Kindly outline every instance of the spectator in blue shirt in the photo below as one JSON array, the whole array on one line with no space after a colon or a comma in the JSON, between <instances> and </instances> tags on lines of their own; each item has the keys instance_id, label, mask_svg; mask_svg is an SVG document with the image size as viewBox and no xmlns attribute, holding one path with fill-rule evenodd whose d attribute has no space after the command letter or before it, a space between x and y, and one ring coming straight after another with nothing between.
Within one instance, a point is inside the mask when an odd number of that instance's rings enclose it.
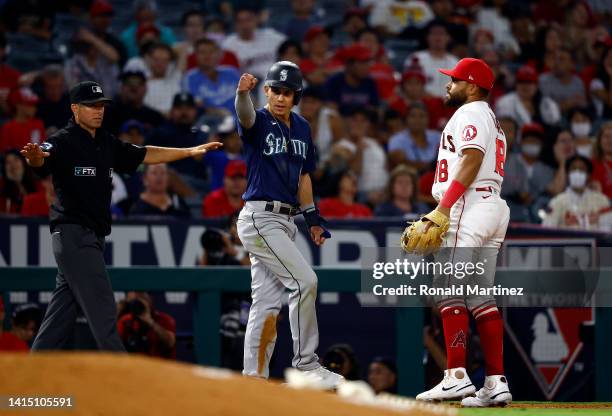
<instances>
[{"instance_id":1,"label":"spectator in blue shirt","mask_svg":"<svg viewBox=\"0 0 612 416\"><path fill-rule=\"evenodd\" d=\"M201 105L205 108L207 113L213 115L217 114L222 115L235 114L234 105L235 91L240 75L234 67L219 65L220 60L222 56L222 51L218 45L214 40L207 38L202 38L196 42L195 49L197 67L189 71L183 79L182 86L183 91L191 93Z\"/></svg>"},{"instance_id":2,"label":"spectator in blue shirt","mask_svg":"<svg viewBox=\"0 0 612 416\"><path fill-rule=\"evenodd\" d=\"M328 102L331 107L337 110L344 116L351 114L355 108L364 108L371 111L378 111L379 99L377 88L375 82L369 74L369 65L372 58L370 50L364 46L359 44L355 44L339 52L339 56L345 61L345 71L331 76L326 83L325 89L328 95Z\"/></svg>"},{"instance_id":3,"label":"spectator in blue shirt","mask_svg":"<svg viewBox=\"0 0 612 416\"><path fill-rule=\"evenodd\" d=\"M408 110L406 118L406 129L394 135L390 138L388 148L390 165L395 166L403 163L411 165L420 170L427 169L430 165L432 161L436 159L440 140L440 131L427 129L428 123L428 115L426 107L422 104L414 103Z\"/></svg>"},{"instance_id":4,"label":"spectator in blue shirt","mask_svg":"<svg viewBox=\"0 0 612 416\"><path fill-rule=\"evenodd\" d=\"M323 14L321 10L315 10L315 0L291 0L291 5L292 13L287 21L283 30L284 34L293 41L302 42L305 34L311 26L313 26L320 22Z\"/></svg>"},{"instance_id":5,"label":"spectator in blue shirt","mask_svg":"<svg viewBox=\"0 0 612 416\"><path fill-rule=\"evenodd\" d=\"M139 26L145 24L154 24L160 31L160 40L164 43L172 46L176 41L174 34L171 28L160 24L156 21L158 8L156 0L134 0L134 22L123 31L120 37L127 50L128 57L130 58L138 55L139 51L136 37L137 31Z\"/></svg>"},{"instance_id":6,"label":"spectator in blue shirt","mask_svg":"<svg viewBox=\"0 0 612 416\"><path fill-rule=\"evenodd\" d=\"M204 156L203 162L208 169L210 177L210 189L213 191L223 187L224 183L225 168L228 163L233 160L244 160L242 153L242 142L236 130L236 123L235 118L231 116L227 116L219 125L217 129L218 140L223 143L223 148L208 152Z\"/></svg>"}]
</instances>

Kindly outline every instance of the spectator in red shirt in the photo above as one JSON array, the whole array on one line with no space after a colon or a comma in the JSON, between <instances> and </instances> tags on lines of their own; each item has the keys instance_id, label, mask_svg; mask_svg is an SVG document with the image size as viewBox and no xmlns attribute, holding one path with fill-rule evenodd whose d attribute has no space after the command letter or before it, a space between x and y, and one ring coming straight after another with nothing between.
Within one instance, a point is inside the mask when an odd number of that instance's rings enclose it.
<instances>
[{"instance_id":1,"label":"spectator in red shirt","mask_svg":"<svg viewBox=\"0 0 612 416\"><path fill-rule=\"evenodd\" d=\"M304 51L307 56L298 63L309 85L314 86L323 85L332 73L336 72L342 69L342 62L337 59L331 50L331 34L329 30L321 26L311 26L304 35Z\"/></svg>"},{"instance_id":2,"label":"spectator in red shirt","mask_svg":"<svg viewBox=\"0 0 612 416\"><path fill-rule=\"evenodd\" d=\"M322 216L332 218L368 218L372 217L372 211L365 205L355 202L357 192L357 177L352 171L347 171L341 176L338 186L337 197L325 198L320 200L318 207Z\"/></svg>"},{"instance_id":3,"label":"spectator in red shirt","mask_svg":"<svg viewBox=\"0 0 612 416\"><path fill-rule=\"evenodd\" d=\"M222 41L227 37L228 27L224 20L218 17L212 16L204 19L200 11L192 11L186 13L183 18L186 40L192 40L189 44L189 55L187 56L186 71L197 67L197 62L196 55L193 49L196 41L203 37L206 37L215 41L222 50L222 55L219 62L219 65L231 66L238 69L240 65L238 59L234 53L228 50L222 49ZM203 21L203 35L199 35L199 20Z\"/></svg>"},{"instance_id":4,"label":"spectator in red shirt","mask_svg":"<svg viewBox=\"0 0 612 416\"><path fill-rule=\"evenodd\" d=\"M1 324L4 319L4 312L3 305L0 304L0 351L16 351L27 352L30 348L28 344L34 337L39 328L42 316L39 307L34 304L23 304L16 307L12 317L12 330L5 332L2 331Z\"/></svg>"},{"instance_id":5,"label":"spectator in red shirt","mask_svg":"<svg viewBox=\"0 0 612 416\"><path fill-rule=\"evenodd\" d=\"M155 310L152 299L147 292L128 292L125 300L119 306L118 331L127 351L162 358L176 358L176 324L174 318L163 312Z\"/></svg>"},{"instance_id":6,"label":"spectator in red shirt","mask_svg":"<svg viewBox=\"0 0 612 416\"><path fill-rule=\"evenodd\" d=\"M21 77L21 73L4 62L7 50L7 41L4 33L0 31L0 115L9 113L8 96L11 90L18 88L19 84L19 78Z\"/></svg>"},{"instance_id":7,"label":"spectator in red shirt","mask_svg":"<svg viewBox=\"0 0 612 416\"><path fill-rule=\"evenodd\" d=\"M49 207L56 199L56 195L54 189L51 175L49 175L40 182L43 188L44 189L27 195L23 198L23 202L20 214L26 217L49 217Z\"/></svg>"},{"instance_id":8,"label":"spectator in red shirt","mask_svg":"<svg viewBox=\"0 0 612 416\"><path fill-rule=\"evenodd\" d=\"M20 212L25 196L43 189L40 183L36 181L32 170L26 163L24 159L17 150L11 150L5 155L2 175L0 178L0 213L9 213L14 214Z\"/></svg>"},{"instance_id":9,"label":"spectator in red shirt","mask_svg":"<svg viewBox=\"0 0 612 416\"><path fill-rule=\"evenodd\" d=\"M388 102L395 97L395 91L398 83L395 77L395 71L393 67L389 62L386 50L382 44L381 39L378 33L375 29L369 27L360 31L357 35L357 42L367 47L371 52L373 59L370 68L370 74L376 83L380 99Z\"/></svg>"},{"instance_id":10,"label":"spectator in red shirt","mask_svg":"<svg viewBox=\"0 0 612 416\"><path fill-rule=\"evenodd\" d=\"M193 9L185 12L181 18L181 22L184 40L176 43L175 42L174 49L179 57L179 67L184 70L186 65L193 64L187 68L189 69L194 68L197 64L195 59L194 48L195 43L201 38L205 36L204 26L205 20L205 14L198 10Z\"/></svg>"},{"instance_id":11,"label":"spectator in red shirt","mask_svg":"<svg viewBox=\"0 0 612 416\"><path fill-rule=\"evenodd\" d=\"M596 186L610 199L612 199L612 122L606 122L601 126L597 136L596 147L596 156L593 160L593 169L592 178Z\"/></svg>"},{"instance_id":12,"label":"spectator in red shirt","mask_svg":"<svg viewBox=\"0 0 612 416\"><path fill-rule=\"evenodd\" d=\"M34 117L37 111L37 106L39 99L37 95L27 88L20 88L11 91L9 95L9 104L15 111L13 119L4 124L0 131L0 153L4 153L9 149L21 149L28 143L34 143L38 144L43 142L45 138L45 130L44 123L39 119Z\"/></svg>"},{"instance_id":13,"label":"spectator in red shirt","mask_svg":"<svg viewBox=\"0 0 612 416\"><path fill-rule=\"evenodd\" d=\"M247 185L246 174L246 163L241 160L233 160L228 162L225 168L224 181L224 186L208 194L203 201L202 212L202 216L206 218L221 217L229 216L241 209L244 204L242 199L242 195L246 190Z\"/></svg>"}]
</instances>

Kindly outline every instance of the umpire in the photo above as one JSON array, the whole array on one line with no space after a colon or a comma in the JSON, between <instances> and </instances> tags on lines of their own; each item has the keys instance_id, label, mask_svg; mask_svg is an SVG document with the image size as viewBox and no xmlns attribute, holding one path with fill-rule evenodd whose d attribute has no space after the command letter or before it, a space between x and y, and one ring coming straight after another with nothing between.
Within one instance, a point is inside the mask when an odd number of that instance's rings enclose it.
<instances>
[{"instance_id":1,"label":"umpire","mask_svg":"<svg viewBox=\"0 0 612 416\"><path fill-rule=\"evenodd\" d=\"M101 128L105 107L111 100L105 97L101 88L96 82L88 81L75 85L70 92L71 108L73 115L67 126L57 132L41 145L29 143L20 152L40 176L52 175L58 200L50 207L50 224L53 251L58 267L56 285L32 350L60 349L71 336L79 308L84 312L99 350L125 351L117 330L116 307L104 260L104 248L105 236L111 232L111 217L110 210L113 172L132 174L141 163L152 164L169 162L206 153L221 146L218 141L182 149L148 146L141 147L123 142Z\"/></svg>"}]
</instances>

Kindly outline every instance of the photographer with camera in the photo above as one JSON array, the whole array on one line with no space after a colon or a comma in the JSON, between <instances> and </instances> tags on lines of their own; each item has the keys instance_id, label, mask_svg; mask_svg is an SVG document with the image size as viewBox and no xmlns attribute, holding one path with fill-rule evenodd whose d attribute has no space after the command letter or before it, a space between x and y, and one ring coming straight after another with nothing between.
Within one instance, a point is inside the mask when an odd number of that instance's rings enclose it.
<instances>
[{"instance_id":1,"label":"photographer with camera","mask_svg":"<svg viewBox=\"0 0 612 416\"><path fill-rule=\"evenodd\" d=\"M152 300L149 294L145 292L128 292L125 300L120 303L119 310L118 330L121 339L127 351L163 358L176 358L176 324L174 319L169 315L154 309Z\"/></svg>"},{"instance_id":2,"label":"photographer with camera","mask_svg":"<svg viewBox=\"0 0 612 416\"><path fill-rule=\"evenodd\" d=\"M237 215L234 214L229 217L228 231L212 228L208 228L202 235L200 239L201 245L203 250L203 254L198 263L201 266L232 266L249 265L250 262L248 254L242 245L237 235L236 226Z\"/></svg>"}]
</instances>

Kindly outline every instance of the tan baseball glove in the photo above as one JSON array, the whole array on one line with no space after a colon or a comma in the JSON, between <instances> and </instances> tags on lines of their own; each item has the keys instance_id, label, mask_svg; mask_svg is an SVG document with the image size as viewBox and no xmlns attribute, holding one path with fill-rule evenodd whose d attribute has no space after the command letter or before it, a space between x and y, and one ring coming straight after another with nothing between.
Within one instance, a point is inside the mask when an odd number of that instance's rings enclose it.
<instances>
[{"instance_id":1,"label":"tan baseball glove","mask_svg":"<svg viewBox=\"0 0 612 416\"><path fill-rule=\"evenodd\" d=\"M417 221L411 223L407 226L402 234L400 242L401 246L406 252L424 255L437 251L443 242L445 235L449 227L449 217L437 210L434 210L429 213Z\"/></svg>"}]
</instances>

